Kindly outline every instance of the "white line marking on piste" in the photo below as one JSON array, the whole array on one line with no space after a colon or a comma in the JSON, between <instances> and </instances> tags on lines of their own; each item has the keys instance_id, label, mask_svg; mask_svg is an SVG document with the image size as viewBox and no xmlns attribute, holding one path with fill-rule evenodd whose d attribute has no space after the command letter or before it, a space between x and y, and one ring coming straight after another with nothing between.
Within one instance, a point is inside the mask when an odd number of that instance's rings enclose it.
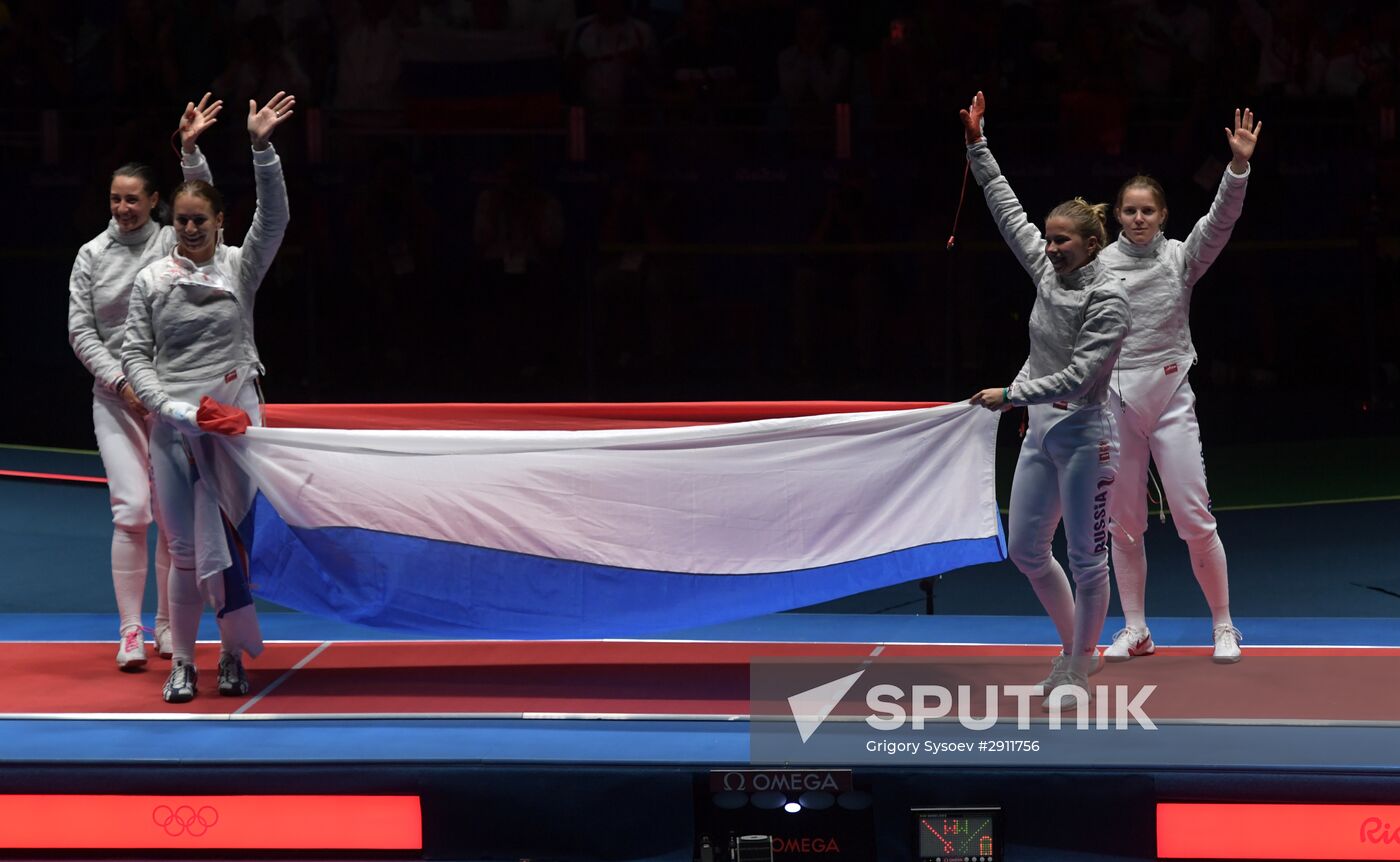
<instances>
[{"instance_id":1,"label":"white line marking on piste","mask_svg":"<svg viewBox=\"0 0 1400 862\"><path fill-rule=\"evenodd\" d=\"M886 644L882 643L875 646L867 658L859 666L861 670L866 669L873 664L876 658L885 650Z\"/></svg>"},{"instance_id":2,"label":"white line marking on piste","mask_svg":"<svg viewBox=\"0 0 1400 862\"><path fill-rule=\"evenodd\" d=\"M632 640L594 641L585 640L563 641L436 640L395 640L337 641L343 645L409 646L432 645L503 645L555 643L586 644L590 643L671 644L735 646L739 645L759 647L796 645L817 647L828 646L846 646L870 641L769 641L709 640L679 641L660 639L636 639ZM881 644L870 655L879 655L887 646L922 647L1024 648L1035 650L1058 648L1058 644L1034 643L951 641L892 641ZM1272 650L1400 650L1400 642L1367 644L1286 643L1249 645L1249 651ZM108 639L76 640L11 640L0 637L0 644L15 645L107 645ZM1170 651L1209 649L1209 643L1168 645L1158 642L1157 649ZM318 640L266 640L264 644L298 645L331 643ZM1351 623L1358 619L1387 623L1393 619L1375 617L1347 620ZM1039 658L1041 653L1037 652L1020 657Z\"/></svg>"},{"instance_id":3,"label":"white line marking on piste","mask_svg":"<svg viewBox=\"0 0 1400 862\"><path fill-rule=\"evenodd\" d=\"M198 722L260 721L269 723L403 721L420 721L425 724L484 720L513 721L649 721L661 723L764 721L773 722L788 721L783 717L720 713L679 713L673 714L562 712L478 712L448 713L440 712L404 713L383 712L379 713L297 713L293 714L271 713L251 715L174 713L22 713L0 714L0 721L120 721L143 722L155 721ZM1310 719L1279 717L1263 718L1233 718L1216 716L1199 718L1153 718L1157 725L1224 727L1252 726L1300 728L1400 728L1400 721L1383 719ZM837 722L862 722L866 717L833 715L826 721ZM957 719L927 719L928 723L955 723ZM1031 723L1045 723L1048 719L1035 717Z\"/></svg>"},{"instance_id":4,"label":"white line marking on piste","mask_svg":"<svg viewBox=\"0 0 1400 862\"><path fill-rule=\"evenodd\" d=\"M333 641L325 641L321 644L256 695L231 714L236 716L244 713L256 704L334 643Z\"/></svg>"}]
</instances>

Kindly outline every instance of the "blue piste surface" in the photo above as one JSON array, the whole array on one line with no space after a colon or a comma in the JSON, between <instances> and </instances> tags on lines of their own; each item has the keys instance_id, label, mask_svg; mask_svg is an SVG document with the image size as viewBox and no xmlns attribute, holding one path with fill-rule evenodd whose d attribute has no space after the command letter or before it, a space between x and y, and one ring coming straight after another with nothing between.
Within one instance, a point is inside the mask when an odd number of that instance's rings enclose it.
<instances>
[{"instance_id":1,"label":"blue piste surface","mask_svg":"<svg viewBox=\"0 0 1400 862\"><path fill-rule=\"evenodd\" d=\"M1057 644L1054 626L1043 616L937 615L777 613L712 625L678 628L649 635L649 639L711 641L986 644ZM1385 618L1242 617L1234 621L1245 634L1245 650L1252 646L1291 646L1400 647L1400 620ZM116 641L114 618L108 614L0 614L0 642ZM261 615L261 626L268 641L362 641L443 640L410 632L365 626L299 613L275 612ZM1154 641L1161 646L1206 646L1211 642L1209 619L1164 617L1151 620ZM205 616L199 636L202 641L219 638L212 617ZM1121 618L1109 618L1105 627L1105 640L1123 624Z\"/></svg>"}]
</instances>

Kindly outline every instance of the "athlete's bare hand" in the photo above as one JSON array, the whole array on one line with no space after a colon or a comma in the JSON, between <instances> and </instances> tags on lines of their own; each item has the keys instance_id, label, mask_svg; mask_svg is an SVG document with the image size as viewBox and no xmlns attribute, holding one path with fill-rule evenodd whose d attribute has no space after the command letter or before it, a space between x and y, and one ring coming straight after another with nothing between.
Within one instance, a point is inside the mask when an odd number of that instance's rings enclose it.
<instances>
[{"instance_id":1,"label":"athlete's bare hand","mask_svg":"<svg viewBox=\"0 0 1400 862\"><path fill-rule=\"evenodd\" d=\"M1246 107L1242 112L1238 107L1235 111L1235 130L1225 129L1232 155L1231 167L1236 174L1243 173L1247 168L1257 143L1259 135L1262 130L1262 121L1256 122L1251 109Z\"/></svg>"},{"instance_id":2,"label":"athlete's bare hand","mask_svg":"<svg viewBox=\"0 0 1400 862\"><path fill-rule=\"evenodd\" d=\"M145 417L149 411L140 400L130 383L126 383L121 387L120 394L129 410L139 417Z\"/></svg>"},{"instance_id":3,"label":"athlete's bare hand","mask_svg":"<svg viewBox=\"0 0 1400 862\"><path fill-rule=\"evenodd\" d=\"M188 154L194 152L197 140L201 134L217 122L217 117L223 106L222 100L216 100L211 104L212 93L206 92L198 105L189 101L179 123L179 133L182 151Z\"/></svg>"},{"instance_id":4,"label":"athlete's bare hand","mask_svg":"<svg viewBox=\"0 0 1400 862\"><path fill-rule=\"evenodd\" d=\"M970 398L968 403L984 407L994 412L1002 412L1012 409L1014 405L1005 400L1005 388L989 388L980 391Z\"/></svg>"},{"instance_id":5,"label":"athlete's bare hand","mask_svg":"<svg viewBox=\"0 0 1400 862\"><path fill-rule=\"evenodd\" d=\"M250 99L247 126L253 148L261 150L265 148L275 128L293 116L295 104L295 97L279 90L260 110L255 101Z\"/></svg>"}]
</instances>

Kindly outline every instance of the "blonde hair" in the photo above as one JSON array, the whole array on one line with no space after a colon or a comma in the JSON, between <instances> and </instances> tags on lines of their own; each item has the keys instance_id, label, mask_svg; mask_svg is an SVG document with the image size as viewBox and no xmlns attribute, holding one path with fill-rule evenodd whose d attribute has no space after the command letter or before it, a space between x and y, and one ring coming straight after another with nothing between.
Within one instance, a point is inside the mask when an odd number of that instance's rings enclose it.
<instances>
[{"instance_id":1,"label":"blonde hair","mask_svg":"<svg viewBox=\"0 0 1400 862\"><path fill-rule=\"evenodd\" d=\"M1108 205L1104 203L1090 204L1081 197L1075 197L1060 204L1050 211L1046 218L1062 217L1069 220L1075 231L1086 238L1093 237L1098 240L1098 249L1105 248L1108 240L1107 225Z\"/></svg>"}]
</instances>

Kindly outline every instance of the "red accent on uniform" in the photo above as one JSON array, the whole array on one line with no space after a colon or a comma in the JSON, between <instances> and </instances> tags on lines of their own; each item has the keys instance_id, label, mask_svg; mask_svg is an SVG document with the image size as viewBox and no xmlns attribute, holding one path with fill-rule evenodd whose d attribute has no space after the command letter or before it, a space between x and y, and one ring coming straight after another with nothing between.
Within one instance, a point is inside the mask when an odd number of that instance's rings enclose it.
<instances>
[{"instance_id":1,"label":"red accent on uniform","mask_svg":"<svg viewBox=\"0 0 1400 862\"><path fill-rule=\"evenodd\" d=\"M223 404L205 395L201 399L196 416L200 429L206 432L228 435L242 435L251 423L249 416L244 410L230 405Z\"/></svg>"},{"instance_id":2,"label":"red accent on uniform","mask_svg":"<svg viewBox=\"0 0 1400 862\"><path fill-rule=\"evenodd\" d=\"M1164 373L1168 375L1173 374L1177 372L1179 367L1177 363L1170 363L1164 367Z\"/></svg>"},{"instance_id":3,"label":"red accent on uniform","mask_svg":"<svg viewBox=\"0 0 1400 862\"><path fill-rule=\"evenodd\" d=\"M236 369L227 373L224 378L224 382L227 383L231 382L237 379L238 373Z\"/></svg>"}]
</instances>

